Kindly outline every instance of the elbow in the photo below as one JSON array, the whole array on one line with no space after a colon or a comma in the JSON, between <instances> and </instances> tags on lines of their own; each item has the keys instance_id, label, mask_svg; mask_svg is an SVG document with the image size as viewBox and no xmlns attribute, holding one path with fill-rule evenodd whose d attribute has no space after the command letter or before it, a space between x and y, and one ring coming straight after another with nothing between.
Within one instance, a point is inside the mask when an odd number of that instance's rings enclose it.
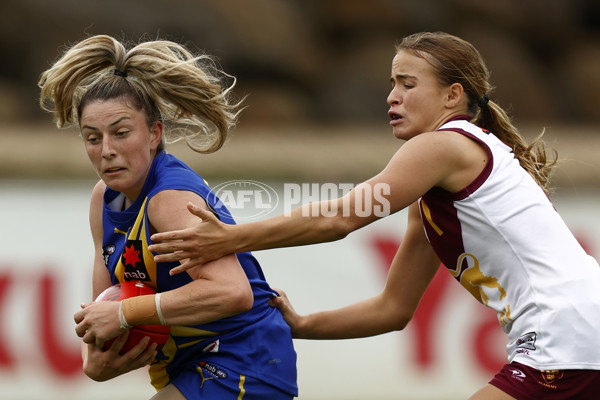
<instances>
[{"instance_id":1,"label":"elbow","mask_svg":"<svg viewBox=\"0 0 600 400\"><path fill-rule=\"evenodd\" d=\"M229 311L231 315L233 315L249 311L253 307L254 303L254 298L253 293L249 285L247 286L249 287L242 289L237 288L230 293L230 309Z\"/></svg>"},{"instance_id":2,"label":"elbow","mask_svg":"<svg viewBox=\"0 0 600 400\"><path fill-rule=\"evenodd\" d=\"M399 331L404 330L410 321L410 318L401 318L403 319L398 319L394 325L394 329L395 331Z\"/></svg>"},{"instance_id":3,"label":"elbow","mask_svg":"<svg viewBox=\"0 0 600 400\"><path fill-rule=\"evenodd\" d=\"M371 310L373 314L372 320L375 321L377 328L377 334L404 330L410 321L413 315L413 312L402 304L383 295L379 297L379 301L375 301L371 306Z\"/></svg>"},{"instance_id":4,"label":"elbow","mask_svg":"<svg viewBox=\"0 0 600 400\"><path fill-rule=\"evenodd\" d=\"M400 331L404 330L412 318L412 314L402 313L397 313L391 318L390 319L390 330L393 331Z\"/></svg>"},{"instance_id":5,"label":"elbow","mask_svg":"<svg viewBox=\"0 0 600 400\"><path fill-rule=\"evenodd\" d=\"M249 292L249 293L239 300L238 305L238 306L241 311L239 312L245 312L251 310L254 304L254 297L252 291Z\"/></svg>"}]
</instances>

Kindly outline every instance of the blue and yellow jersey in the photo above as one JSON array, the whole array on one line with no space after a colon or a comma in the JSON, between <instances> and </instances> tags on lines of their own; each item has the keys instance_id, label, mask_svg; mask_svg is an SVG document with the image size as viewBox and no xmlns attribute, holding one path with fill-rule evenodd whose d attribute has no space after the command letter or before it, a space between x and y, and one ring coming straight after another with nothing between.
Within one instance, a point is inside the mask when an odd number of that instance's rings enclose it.
<instances>
[{"instance_id":1,"label":"blue and yellow jersey","mask_svg":"<svg viewBox=\"0 0 600 400\"><path fill-rule=\"evenodd\" d=\"M207 364L224 366L240 374L254 377L293 395L297 395L296 376L296 354L293 348L290 330L278 310L268 306L267 301L275 292L269 287L259 264L250 252L236 254L238 259L249 280L254 296L254 305L249 311L205 324L186 326L172 326L170 338L157 357L158 362L153 364L150 369L152 384L158 389L165 387L182 369ZM202 178L174 156L161 152L156 157L151 167L141 194L129 208L123 211L111 209L111 203L118 203L122 194L108 188L104 195L103 226L104 232L103 241L104 259L113 283L134 280L143 282L159 292L171 290L191 282L191 277L185 273L170 276L169 272L177 263L154 263L153 254L148 251L151 235L147 212L148 201L162 190L188 190L201 196L213 210L218 210L217 216L225 223L234 224L233 218Z\"/></svg>"}]
</instances>

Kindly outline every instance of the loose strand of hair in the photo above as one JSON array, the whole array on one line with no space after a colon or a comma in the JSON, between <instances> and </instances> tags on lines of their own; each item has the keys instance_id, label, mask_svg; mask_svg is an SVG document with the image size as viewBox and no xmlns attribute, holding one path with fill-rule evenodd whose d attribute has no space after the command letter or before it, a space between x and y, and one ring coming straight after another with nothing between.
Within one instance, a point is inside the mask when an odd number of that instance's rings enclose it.
<instances>
[{"instance_id":1,"label":"loose strand of hair","mask_svg":"<svg viewBox=\"0 0 600 400\"><path fill-rule=\"evenodd\" d=\"M223 78L233 78L214 66L212 57L203 54L195 56L178 44L166 41L160 41L149 43L143 43L128 51L127 68L133 72L145 77L144 81L146 90L153 98L158 99L156 103L163 115L163 121L168 128L167 139L172 142L184 139L189 147L196 152L209 153L216 151L225 143L230 129L234 127L240 112L240 102L232 104L230 100L230 94L235 84L235 78L232 84L223 88L221 82ZM154 65L153 70L148 70L147 65Z\"/></svg>"},{"instance_id":2,"label":"loose strand of hair","mask_svg":"<svg viewBox=\"0 0 600 400\"><path fill-rule=\"evenodd\" d=\"M123 62L124 56L124 47L111 37L104 35L99 35L85 39L67 50L51 68L42 74L38 84L41 89L40 106L45 110L53 113L58 127L63 127L74 122L74 109L78 91L82 83L106 69Z\"/></svg>"}]
</instances>

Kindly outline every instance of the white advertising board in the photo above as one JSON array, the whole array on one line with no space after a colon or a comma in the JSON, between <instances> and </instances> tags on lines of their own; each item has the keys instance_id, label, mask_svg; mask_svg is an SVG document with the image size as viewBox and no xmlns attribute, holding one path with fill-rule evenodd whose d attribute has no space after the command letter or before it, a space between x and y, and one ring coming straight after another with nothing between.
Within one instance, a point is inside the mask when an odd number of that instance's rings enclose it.
<instances>
[{"instance_id":1,"label":"white advertising board","mask_svg":"<svg viewBox=\"0 0 600 400\"><path fill-rule=\"evenodd\" d=\"M88 223L88 202L93 182L72 182L0 181L0 399L22 400L41 399L148 399L154 394L144 370L139 370L105 383L93 382L81 373L80 342L74 332L73 315L80 303L91 299L91 263L93 250ZM495 314L478 303L442 270L433 281L408 328L402 331L364 339L337 341L295 341L298 357L300 399L312 400L363 399L463 399L486 383L505 361L504 338ZM338 242L301 247L256 252L270 284L287 292L298 312L305 313L337 307L377 294L383 287L389 262L402 238L406 215L402 212L376 222ZM600 253L600 212L597 200L600 193L572 192L554 198L556 207L587 250L598 259ZM236 215L242 223L253 218L269 217L268 213L255 213L267 199L250 196L242 201L255 201L243 207L251 216ZM281 200L294 194L280 184L270 184L280 201L270 205L276 213L286 211Z\"/></svg>"}]
</instances>

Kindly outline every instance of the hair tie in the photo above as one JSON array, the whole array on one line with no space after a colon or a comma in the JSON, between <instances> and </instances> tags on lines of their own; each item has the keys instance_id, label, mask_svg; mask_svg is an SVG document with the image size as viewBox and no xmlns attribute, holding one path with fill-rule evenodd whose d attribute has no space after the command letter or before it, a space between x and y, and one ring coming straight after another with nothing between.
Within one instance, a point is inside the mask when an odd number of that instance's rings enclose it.
<instances>
[{"instance_id":1,"label":"hair tie","mask_svg":"<svg viewBox=\"0 0 600 400\"><path fill-rule=\"evenodd\" d=\"M114 75L124 77L122 78L127 78L127 73L122 71L118 69L115 69L114 71Z\"/></svg>"},{"instance_id":2,"label":"hair tie","mask_svg":"<svg viewBox=\"0 0 600 400\"><path fill-rule=\"evenodd\" d=\"M478 106L481 108L486 107L489 102L489 96L486 94L485 94L479 99L478 104Z\"/></svg>"}]
</instances>

